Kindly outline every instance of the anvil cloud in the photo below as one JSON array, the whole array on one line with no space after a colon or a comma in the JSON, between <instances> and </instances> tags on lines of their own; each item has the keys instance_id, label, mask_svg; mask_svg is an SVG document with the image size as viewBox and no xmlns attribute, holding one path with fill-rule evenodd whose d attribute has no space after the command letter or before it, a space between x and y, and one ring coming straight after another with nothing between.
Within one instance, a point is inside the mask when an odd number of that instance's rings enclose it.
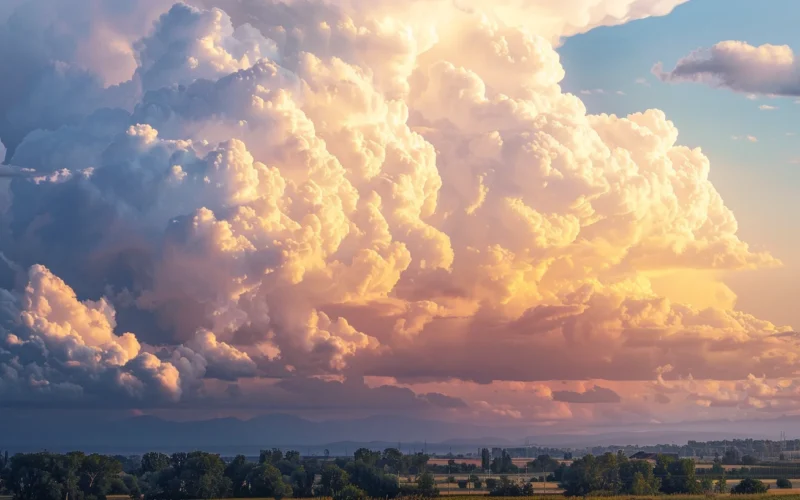
<instances>
[{"instance_id":1,"label":"anvil cloud","mask_svg":"<svg viewBox=\"0 0 800 500\"><path fill-rule=\"evenodd\" d=\"M710 163L700 150L678 145L678 130L655 108L625 117L589 114L579 98L560 89L564 71L552 46L563 36L667 12L682 1L634 1L502 2L487 16L484 2L408 2L400 12L396 2L207 1L172 5L163 1L64 0L44 10L22 0L0 13L0 63L16 69L0 79L0 134L7 163L35 170L35 177L5 179L0 202L0 402L4 405L160 409L223 406L232 410L393 411L480 419L484 417L579 423L713 415L713 411L745 411L792 407L800 401L794 376L800 344L791 330L737 311L716 273L781 264L768 253L754 251L737 236L737 222L708 178ZM653 275L684 276L688 271L702 276L691 283L720 292L719 303L692 305L653 287Z\"/></svg>"}]
</instances>

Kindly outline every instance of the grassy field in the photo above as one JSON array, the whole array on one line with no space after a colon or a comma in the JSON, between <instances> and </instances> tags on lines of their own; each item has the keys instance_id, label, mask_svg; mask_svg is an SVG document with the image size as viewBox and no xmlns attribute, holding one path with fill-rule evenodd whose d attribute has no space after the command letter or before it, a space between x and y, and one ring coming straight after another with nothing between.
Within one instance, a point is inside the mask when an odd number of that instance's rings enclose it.
<instances>
[{"instance_id":1,"label":"grassy field","mask_svg":"<svg viewBox=\"0 0 800 500\"><path fill-rule=\"evenodd\" d=\"M762 495L732 495L728 494L698 495L671 495L653 496L649 497L643 496L639 497L627 495L612 497L618 500L707 500L716 497L730 497L745 500L772 500L769 498L780 494L782 500L800 500L800 488L784 490L771 489L768 494ZM449 500L475 500L475 496L487 495L485 491L479 491L474 494L465 494L461 491L460 494L446 495ZM554 500L555 495L551 494L543 495L539 494L526 497L501 497L507 500ZM109 500L126 500L130 497L124 496L108 496ZM603 500L611 497L588 497L580 500ZM301 500L332 500L330 499L310 498ZM252 500L275 500L271 498L257 498ZM0 496L0 500L11 500L11 497L6 497ZM228 499L231 500L246 500L244 499ZM445 494L444 490L440 493Z\"/></svg>"},{"instance_id":2,"label":"grassy field","mask_svg":"<svg viewBox=\"0 0 800 500\"><path fill-rule=\"evenodd\" d=\"M726 494L722 495L673 495L653 496L649 497L643 496L638 497L629 495L613 497L617 500L706 500L715 497L729 497L750 500L769 500L777 494L781 496L781 500L800 500L800 490L784 490L776 491L770 490L770 493L765 495L751 495L739 496ZM520 497L501 497L507 500L553 500L553 495L536 495L538 496ZM448 496L448 500L475 500L473 495L455 495ZM587 497L581 500L604 500L611 497ZM257 499L227 499L230 500L275 500L271 498ZM120 500L129 498L127 497L116 497L110 496L109 499ZM0 497L0 500L10 500L10 497ZM321 500L319 499L300 499L303 500Z\"/></svg>"}]
</instances>

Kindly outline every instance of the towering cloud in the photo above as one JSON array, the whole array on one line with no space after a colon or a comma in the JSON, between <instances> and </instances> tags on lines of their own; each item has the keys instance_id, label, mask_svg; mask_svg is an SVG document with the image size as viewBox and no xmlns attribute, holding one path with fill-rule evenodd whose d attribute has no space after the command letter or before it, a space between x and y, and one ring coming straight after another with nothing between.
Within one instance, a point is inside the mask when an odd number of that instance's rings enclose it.
<instances>
[{"instance_id":1,"label":"towering cloud","mask_svg":"<svg viewBox=\"0 0 800 500\"><path fill-rule=\"evenodd\" d=\"M679 60L673 71L665 72L660 62L653 69L653 73L663 81L675 83L680 82L695 82L751 94L783 96L800 96L800 67L791 48L785 45L780 46L767 44L756 47L742 41L723 41L708 49L700 49Z\"/></svg>"},{"instance_id":2,"label":"towering cloud","mask_svg":"<svg viewBox=\"0 0 800 500\"><path fill-rule=\"evenodd\" d=\"M131 1L127 12L99 0L64 17L75 52L40 43L53 21L36 17L26 2L10 17L0 34L19 43L19 25L33 31L28 70L19 81L0 83L1 139L10 148L9 163L36 170L35 177L12 179L9 202L0 216L1 292L0 325L0 400L5 404L86 404L168 408L223 403L230 409L309 409L312 399L337 408L450 413L454 415L569 420L640 418L656 400L662 415L701 407L697 382L768 384L793 376L800 347L786 329L729 308L730 292L713 277L719 272L780 264L767 253L752 251L737 235L736 220L708 179L710 164L700 150L679 146L677 129L660 110L647 110L627 117L588 115L579 97L561 92L562 67L551 42L591 27L666 13L679 2L505 2L487 16L483 2L416 2L400 13L396 2L196 2L193 6ZM690 286L714 289L724 300L699 307L682 303L680 293L659 293L652 276L683 276L698 271ZM92 44L94 35L68 23L95 15L133 65L114 69L99 63L111 48ZM768 405L769 391L744 391ZM431 9L427 17L410 15L418 8Z\"/></svg>"}]
</instances>

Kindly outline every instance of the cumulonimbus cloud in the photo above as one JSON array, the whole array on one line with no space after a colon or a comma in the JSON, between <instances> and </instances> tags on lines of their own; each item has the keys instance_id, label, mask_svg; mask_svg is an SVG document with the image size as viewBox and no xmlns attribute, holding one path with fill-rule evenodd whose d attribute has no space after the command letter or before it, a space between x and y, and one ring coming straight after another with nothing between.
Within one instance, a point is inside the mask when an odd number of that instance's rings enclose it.
<instances>
[{"instance_id":1,"label":"cumulonimbus cloud","mask_svg":"<svg viewBox=\"0 0 800 500\"><path fill-rule=\"evenodd\" d=\"M743 41L730 41L719 42L710 48L700 49L679 60L674 69L665 72L660 62L653 69L653 73L663 81L672 83L693 82L750 94L778 96L800 96L800 67L791 46L766 44L759 46L753 46Z\"/></svg>"},{"instance_id":2,"label":"cumulonimbus cloud","mask_svg":"<svg viewBox=\"0 0 800 500\"><path fill-rule=\"evenodd\" d=\"M564 72L551 42L564 34L667 12L680 2L609 2L586 17L563 16L592 2L530 3L519 14L550 12L553 23L522 25L479 14L483 4L436 3L449 15L414 20L390 4L244 2L174 6L154 0L133 4L136 23L125 24L111 4L96 0L91 10L64 13L66 21L96 14L132 65L105 68L108 47L92 43L100 32L68 30L74 53L32 37L24 62L16 53L2 53L25 67L16 81L0 84L0 140L9 147L8 163L35 170L33 178L13 178L0 219L0 332L0 398L7 405L25 402L180 407L223 401L228 408L309 408L304 394L349 394L348 407L550 419L619 418L619 411L642 417L641 400L684 403L703 388L664 379L658 368L670 365L671 378L737 384L756 372L766 383L793 376L800 346L783 328L720 304L697 308L656 292L650 276L684 270L716 272L780 265L769 253L754 251L737 236L737 221L709 180L709 162L700 150L678 145L678 130L660 110L648 110L628 116L588 115L579 97L560 91ZM23 43L9 23L40 33L49 22L23 9L0 28L0 39ZM578 380L602 380L589 392L549 386ZM497 387L507 400L494 400L485 387ZM599 396L610 405L576 404Z\"/></svg>"}]
</instances>

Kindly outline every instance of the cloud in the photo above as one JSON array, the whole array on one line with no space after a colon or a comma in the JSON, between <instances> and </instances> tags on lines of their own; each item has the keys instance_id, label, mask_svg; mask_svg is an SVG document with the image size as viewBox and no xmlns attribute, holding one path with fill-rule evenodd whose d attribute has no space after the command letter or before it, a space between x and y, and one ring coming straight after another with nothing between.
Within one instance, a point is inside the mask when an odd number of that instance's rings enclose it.
<instances>
[{"instance_id":1,"label":"cloud","mask_svg":"<svg viewBox=\"0 0 800 500\"><path fill-rule=\"evenodd\" d=\"M800 96L800 73L794 52L789 46L765 44L757 47L742 41L722 41L709 48L700 49L679 60L673 70L665 72L661 63L654 66L653 73L663 81L672 83L689 82L701 83L718 88L725 88L737 92L759 95L782 96Z\"/></svg>"},{"instance_id":2,"label":"cloud","mask_svg":"<svg viewBox=\"0 0 800 500\"><path fill-rule=\"evenodd\" d=\"M566 391L553 391L553 400L571 403L591 404L600 403L619 403L622 399L617 393L612 390L598 386L594 386L582 392Z\"/></svg>"},{"instance_id":3,"label":"cloud","mask_svg":"<svg viewBox=\"0 0 800 500\"><path fill-rule=\"evenodd\" d=\"M750 135L745 135L747 136L732 136L731 139L736 141L745 140L753 143L758 142L758 138L754 136Z\"/></svg>"},{"instance_id":4,"label":"cloud","mask_svg":"<svg viewBox=\"0 0 800 500\"><path fill-rule=\"evenodd\" d=\"M769 111L778 109L778 107L770 105L760 105L759 108L759 110L765 111Z\"/></svg>"},{"instance_id":5,"label":"cloud","mask_svg":"<svg viewBox=\"0 0 800 500\"><path fill-rule=\"evenodd\" d=\"M74 53L38 42L53 23L26 10L34 57L22 80L0 84L3 143L9 146L8 163L34 170L33 178L12 178L0 217L1 281L4 317L0 331L1 401L5 404L93 405L146 408L358 409L420 412L462 418L535 418L542 423L653 418L641 401L657 401L663 418L686 409L687 396L702 393L664 377L737 383L758 372L768 380L793 377L800 347L783 327L733 309L733 294L718 277L737 270L779 266L780 261L739 239L737 221L709 179L710 163L701 150L679 145L677 127L655 108L626 116L588 114L578 96L561 92L564 70L551 42L572 32L667 12L680 2L581 2L504 4L491 15L478 15L478 4L370 2L194 2L191 6L141 3L121 12L99 1L64 18L96 15L130 61L114 70L101 65L108 51ZM63 35L90 52L98 39L72 25ZM711 291L700 305L686 299L686 289ZM657 383L652 374L668 364L673 369ZM16 54L2 53L0 63L19 62ZM4 35L24 44L6 24ZM431 15L413 15L428 5Z\"/></svg>"},{"instance_id":6,"label":"cloud","mask_svg":"<svg viewBox=\"0 0 800 500\"><path fill-rule=\"evenodd\" d=\"M545 38L551 42L558 43L561 38L587 32L597 27L621 25L636 20L656 16L664 16L689 0L567 0L558 2L542 1L525 2L518 0L502 0L494 2L489 9L483 0L460 0L454 3L450 0L414 0L400 4L391 0L331 0L330 3L346 11L356 18L371 17L375 18L388 17L413 25L429 28L439 23L442 18L464 14L479 14L512 26L520 26ZM237 18L261 9L258 0L245 0L240 2L231 0L195 0L196 4L208 7L219 7ZM318 4L295 0L290 3L298 7L305 5L307 18L318 16L323 10ZM286 23L289 18L285 10L279 22Z\"/></svg>"}]
</instances>

